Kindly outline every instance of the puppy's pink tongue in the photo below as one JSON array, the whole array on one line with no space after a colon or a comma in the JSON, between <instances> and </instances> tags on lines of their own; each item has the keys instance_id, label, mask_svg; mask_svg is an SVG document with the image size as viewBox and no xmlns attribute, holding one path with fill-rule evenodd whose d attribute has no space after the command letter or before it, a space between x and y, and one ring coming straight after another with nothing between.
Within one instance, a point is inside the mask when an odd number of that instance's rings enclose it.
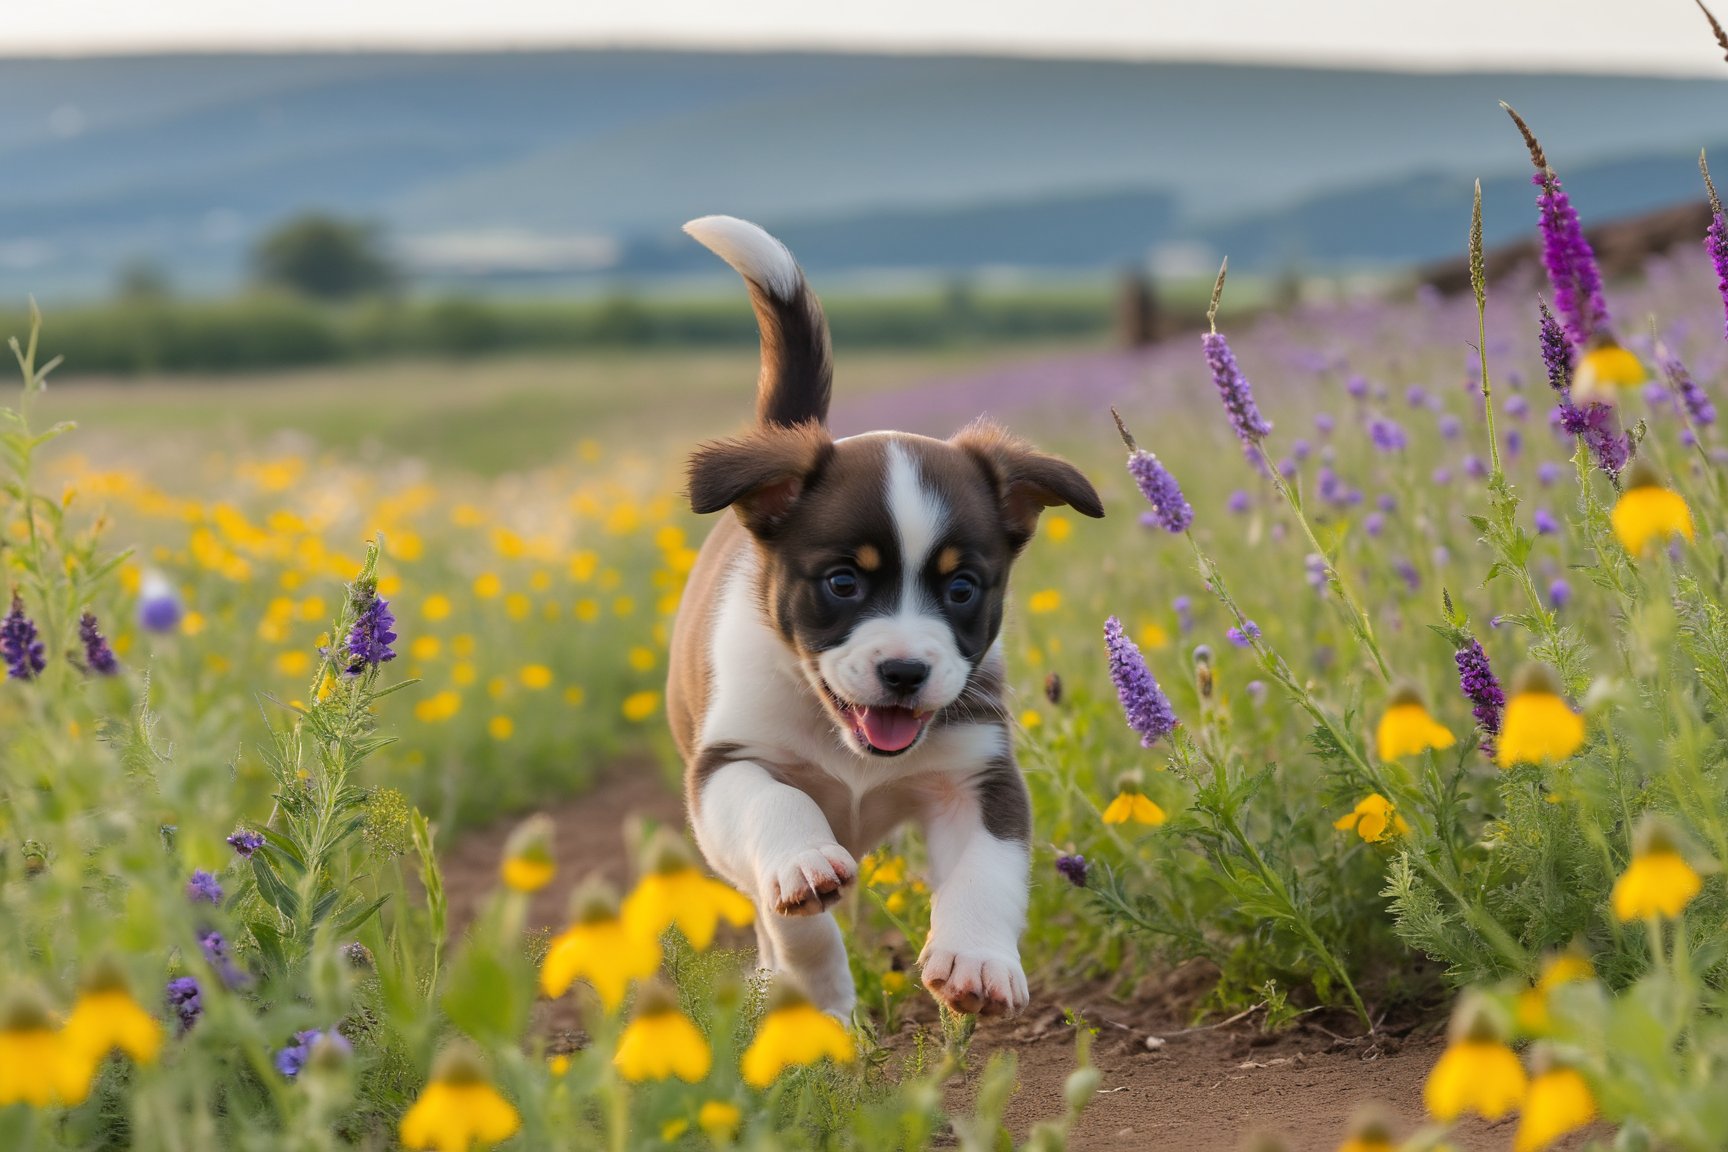
<instances>
[{"instance_id":1,"label":"puppy's pink tongue","mask_svg":"<svg viewBox=\"0 0 1728 1152\"><path fill-rule=\"evenodd\" d=\"M880 751L897 752L907 748L917 739L922 727L920 720L911 709L890 706L886 707L859 707L856 716L859 727L869 744Z\"/></svg>"}]
</instances>

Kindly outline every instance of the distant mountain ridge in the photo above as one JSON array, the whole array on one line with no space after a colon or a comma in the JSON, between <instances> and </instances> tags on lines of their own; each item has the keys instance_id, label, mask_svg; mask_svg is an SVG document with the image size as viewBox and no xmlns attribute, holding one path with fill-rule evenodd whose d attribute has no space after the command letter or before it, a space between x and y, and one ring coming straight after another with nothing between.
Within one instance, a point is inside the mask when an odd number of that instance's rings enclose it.
<instances>
[{"instance_id":1,"label":"distant mountain ridge","mask_svg":"<svg viewBox=\"0 0 1728 1152\"><path fill-rule=\"evenodd\" d=\"M607 267L570 270L591 282L701 271L676 231L684 218L721 210L782 227L812 267L946 270L995 265L1100 268L1170 244L1224 245L1274 264L1390 263L1433 257L1441 236L1425 219L1451 213L1470 176L1515 178L1523 155L1495 100L1508 99L1530 118L1587 213L1613 214L1696 195L1681 166L1722 131L1728 86L1718 80L1505 74L1423 75L1212 64L804 54L593 50L445 55L405 54L202 56L0 62L0 292L87 295L105 290L124 261L148 257L191 291L235 284L249 240L282 216L310 206L377 219L405 244L500 234L514 251L544 239L578 253L615 252Z\"/></svg>"}]
</instances>

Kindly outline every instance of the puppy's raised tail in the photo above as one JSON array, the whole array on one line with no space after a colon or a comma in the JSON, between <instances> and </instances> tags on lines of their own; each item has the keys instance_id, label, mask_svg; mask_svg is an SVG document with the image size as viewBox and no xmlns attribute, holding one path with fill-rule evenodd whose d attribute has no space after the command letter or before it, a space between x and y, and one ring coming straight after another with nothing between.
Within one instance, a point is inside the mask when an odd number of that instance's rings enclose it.
<instances>
[{"instance_id":1,"label":"puppy's raised tail","mask_svg":"<svg viewBox=\"0 0 1728 1152\"><path fill-rule=\"evenodd\" d=\"M790 426L811 422L825 425L830 403L832 379L832 360L829 330L820 302L810 289L799 266L786 246L755 224L731 216L715 215L686 222L683 230L719 256L742 276L748 287L759 328L761 352L757 413L760 424Z\"/></svg>"}]
</instances>

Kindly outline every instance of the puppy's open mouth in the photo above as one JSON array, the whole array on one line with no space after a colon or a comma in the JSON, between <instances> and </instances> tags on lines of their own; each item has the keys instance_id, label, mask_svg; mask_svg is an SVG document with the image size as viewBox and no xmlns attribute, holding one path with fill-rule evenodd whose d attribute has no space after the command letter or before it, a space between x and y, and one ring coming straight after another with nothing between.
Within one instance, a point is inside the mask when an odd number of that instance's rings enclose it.
<instances>
[{"instance_id":1,"label":"puppy's open mouth","mask_svg":"<svg viewBox=\"0 0 1728 1152\"><path fill-rule=\"evenodd\" d=\"M898 755L911 748L921 737L933 714L895 705L868 706L851 704L841 699L824 682L823 687L830 703L860 742L874 754L886 756Z\"/></svg>"}]
</instances>

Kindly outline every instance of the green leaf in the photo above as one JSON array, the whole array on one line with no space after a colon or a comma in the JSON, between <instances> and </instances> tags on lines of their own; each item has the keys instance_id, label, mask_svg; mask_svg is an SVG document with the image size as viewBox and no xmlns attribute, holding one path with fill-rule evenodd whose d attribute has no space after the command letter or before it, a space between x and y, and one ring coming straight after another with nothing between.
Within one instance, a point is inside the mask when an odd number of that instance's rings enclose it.
<instances>
[{"instance_id":1,"label":"green leaf","mask_svg":"<svg viewBox=\"0 0 1728 1152\"><path fill-rule=\"evenodd\" d=\"M356 910L350 911L338 922L337 931L339 935L346 936L355 932L389 900L390 894L386 893Z\"/></svg>"},{"instance_id":2,"label":"green leaf","mask_svg":"<svg viewBox=\"0 0 1728 1152\"><path fill-rule=\"evenodd\" d=\"M293 889L284 884L270 860L270 851L266 848L255 852L252 858L252 867L261 897L279 912L291 920L297 920L299 911L299 899Z\"/></svg>"}]
</instances>

